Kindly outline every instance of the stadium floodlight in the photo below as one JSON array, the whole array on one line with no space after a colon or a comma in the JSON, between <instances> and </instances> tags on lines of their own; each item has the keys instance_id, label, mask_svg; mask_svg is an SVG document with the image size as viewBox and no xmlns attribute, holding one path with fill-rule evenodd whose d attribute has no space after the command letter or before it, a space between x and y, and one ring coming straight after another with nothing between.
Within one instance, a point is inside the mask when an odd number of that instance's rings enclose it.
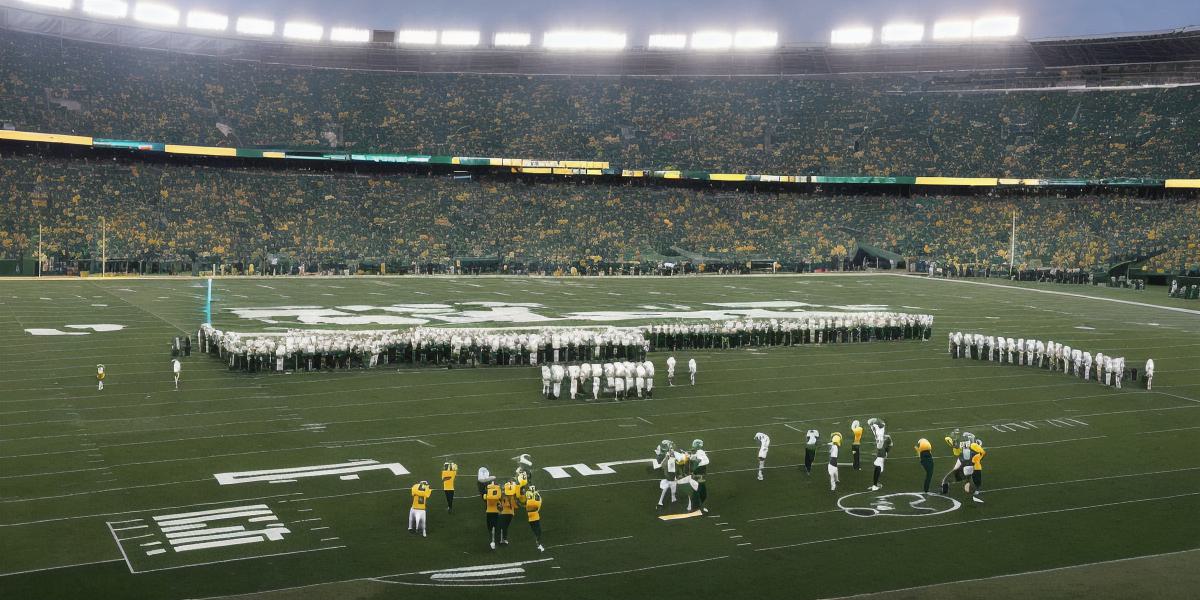
<instances>
[{"instance_id":1,"label":"stadium floodlight","mask_svg":"<svg viewBox=\"0 0 1200 600\"><path fill-rule=\"evenodd\" d=\"M564 30L545 32L543 36L543 47L549 49L584 50L619 50L624 48L626 44L626 35L622 33L582 30L583 31Z\"/></svg>"},{"instance_id":2,"label":"stadium floodlight","mask_svg":"<svg viewBox=\"0 0 1200 600\"><path fill-rule=\"evenodd\" d=\"M135 5L133 12L133 18L137 21L155 25L176 26L179 24L180 13L176 8L161 4L146 2L140 2Z\"/></svg>"},{"instance_id":3,"label":"stadium floodlight","mask_svg":"<svg viewBox=\"0 0 1200 600\"><path fill-rule=\"evenodd\" d=\"M84 0L82 6L83 12L95 16L107 18L122 18L126 16L128 12L128 7L125 1L118 0Z\"/></svg>"},{"instance_id":4,"label":"stadium floodlight","mask_svg":"<svg viewBox=\"0 0 1200 600\"><path fill-rule=\"evenodd\" d=\"M836 45L863 45L870 44L873 39L873 29L864 27L860 28L844 28L831 31L831 44Z\"/></svg>"},{"instance_id":5,"label":"stadium floodlight","mask_svg":"<svg viewBox=\"0 0 1200 600\"><path fill-rule=\"evenodd\" d=\"M73 3L72 0L21 0L25 3L42 7L62 10L66 10L70 9Z\"/></svg>"},{"instance_id":6,"label":"stadium floodlight","mask_svg":"<svg viewBox=\"0 0 1200 600\"><path fill-rule=\"evenodd\" d=\"M330 40L336 42L359 43L370 42L370 30L344 27L333 27L330 31Z\"/></svg>"},{"instance_id":7,"label":"stadium floodlight","mask_svg":"<svg viewBox=\"0 0 1200 600\"><path fill-rule=\"evenodd\" d=\"M728 49L732 44L733 40L733 36L725 31L699 31L695 32L691 35L690 48L700 50L721 50Z\"/></svg>"},{"instance_id":8,"label":"stadium floodlight","mask_svg":"<svg viewBox=\"0 0 1200 600\"><path fill-rule=\"evenodd\" d=\"M744 31L737 31L734 36L733 43L734 47L738 49L751 49L772 48L776 46L778 41L778 33L773 31L753 30L746 30Z\"/></svg>"},{"instance_id":9,"label":"stadium floodlight","mask_svg":"<svg viewBox=\"0 0 1200 600\"><path fill-rule=\"evenodd\" d=\"M249 17L239 17L236 23L235 29L239 33L247 35L267 36L275 34L275 23L271 20Z\"/></svg>"},{"instance_id":10,"label":"stadium floodlight","mask_svg":"<svg viewBox=\"0 0 1200 600\"><path fill-rule=\"evenodd\" d=\"M525 47L531 45L531 34L527 33L511 32L498 32L494 34L493 41L494 46L501 47Z\"/></svg>"},{"instance_id":11,"label":"stadium floodlight","mask_svg":"<svg viewBox=\"0 0 1200 600\"><path fill-rule=\"evenodd\" d=\"M440 44L448 46L478 46L480 39L480 32L467 30L443 30L440 35Z\"/></svg>"},{"instance_id":12,"label":"stadium floodlight","mask_svg":"<svg viewBox=\"0 0 1200 600\"><path fill-rule=\"evenodd\" d=\"M396 37L397 44L418 45L433 45L437 43L439 33L435 30L402 30L397 32Z\"/></svg>"},{"instance_id":13,"label":"stadium floodlight","mask_svg":"<svg viewBox=\"0 0 1200 600\"><path fill-rule=\"evenodd\" d=\"M651 34L648 39L648 48L655 49L681 49L686 47L687 41L687 34Z\"/></svg>"},{"instance_id":14,"label":"stadium floodlight","mask_svg":"<svg viewBox=\"0 0 1200 600\"><path fill-rule=\"evenodd\" d=\"M939 21L934 24L932 36L934 40L961 40L971 37L973 25L971 21L963 20L952 20L948 21Z\"/></svg>"},{"instance_id":15,"label":"stadium floodlight","mask_svg":"<svg viewBox=\"0 0 1200 600\"><path fill-rule=\"evenodd\" d=\"M924 34L924 25L913 23L896 23L883 26L881 32L881 42L885 44L894 44L913 43L922 41Z\"/></svg>"},{"instance_id":16,"label":"stadium floodlight","mask_svg":"<svg viewBox=\"0 0 1200 600\"><path fill-rule=\"evenodd\" d=\"M193 10L188 12L186 19L186 24L187 28L216 31L223 31L228 28L229 16L205 11Z\"/></svg>"},{"instance_id":17,"label":"stadium floodlight","mask_svg":"<svg viewBox=\"0 0 1200 600\"><path fill-rule=\"evenodd\" d=\"M322 39L324 35L324 30L323 26L317 24L304 22L285 22L282 34L285 38L313 41L318 41Z\"/></svg>"},{"instance_id":18,"label":"stadium floodlight","mask_svg":"<svg viewBox=\"0 0 1200 600\"><path fill-rule=\"evenodd\" d=\"M973 26L972 33L972 37L977 38L989 38L1008 37L1016 35L1018 31L1019 22L1019 18L1015 16L999 16L995 17L986 17L975 20Z\"/></svg>"}]
</instances>

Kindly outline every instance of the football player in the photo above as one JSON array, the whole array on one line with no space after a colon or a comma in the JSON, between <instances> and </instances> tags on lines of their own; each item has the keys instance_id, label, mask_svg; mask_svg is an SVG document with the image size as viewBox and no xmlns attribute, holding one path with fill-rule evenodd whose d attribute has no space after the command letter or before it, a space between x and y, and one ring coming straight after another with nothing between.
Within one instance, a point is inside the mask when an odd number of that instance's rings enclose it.
<instances>
[{"instance_id":1,"label":"football player","mask_svg":"<svg viewBox=\"0 0 1200 600\"><path fill-rule=\"evenodd\" d=\"M502 488L492 478L486 486L484 496L485 506L486 522L489 534L489 544L491 549L495 551L499 537L499 505L503 495Z\"/></svg>"},{"instance_id":2,"label":"football player","mask_svg":"<svg viewBox=\"0 0 1200 600\"><path fill-rule=\"evenodd\" d=\"M1152 389L1152 380L1154 372L1154 363L1153 359L1147 359L1144 374L1146 387L1147 391Z\"/></svg>"},{"instance_id":3,"label":"football player","mask_svg":"<svg viewBox=\"0 0 1200 600\"><path fill-rule=\"evenodd\" d=\"M542 499L539 492L535 486L530 485L525 493L524 500L524 504L529 524L534 536L535 543L539 552L544 552L545 549L542 542L542 535L540 511L542 506Z\"/></svg>"},{"instance_id":4,"label":"football player","mask_svg":"<svg viewBox=\"0 0 1200 600\"><path fill-rule=\"evenodd\" d=\"M973 501L977 503L984 503L983 499L979 495L982 484L982 468L981 461L986 455L986 451L983 446L981 439L975 438L970 445L972 467L971 471L971 482L969 486Z\"/></svg>"},{"instance_id":5,"label":"football player","mask_svg":"<svg viewBox=\"0 0 1200 600\"><path fill-rule=\"evenodd\" d=\"M674 457L674 445L672 441L663 439L656 451L656 461L654 468L662 470L663 477L660 483L661 494L657 506L662 511L668 490L670 491L672 504L676 502L677 477L676 464Z\"/></svg>"},{"instance_id":6,"label":"football player","mask_svg":"<svg viewBox=\"0 0 1200 600\"><path fill-rule=\"evenodd\" d=\"M829 444L829 457L828 472L830 480L831 491L836 491L837 484L839 480L838 461L838 456L842 439L842 435L838 432L834 432L831 436L831 440Z\"/></svg>"},{"instance_id":7,"label":"football player","mask_svg":"<svg viewBox=\"0 0 1200 600\"><path fill-rule=\"evenodd\" d=\"M707 467L710 461L706 453L703 448L703 441L700 439L694 439L692 445L692 468L693 506L697 508L703 513L707 514L708 510L705 505L707 497L706 478Z\"/></svg>"},{"instance_id":8,"label":"football player","mask_svg":"<svg viewBox=\"0 0 1200 600\"><path fill-rule=\"evenodd\" d=\"M811 475L811 466L815 459L817 444L819 440L819 431L815 429L809 429L806 433L804 468L807 475Z\"/></svg>"},{"instance_id":9,"label":"football player","mask_svg":"<svg viewBox=\"0 0 1200 600\"><path fill-rule=\"evenodd\" d=\"M653 398L654 376L654 367L652 361L646 360L643 364L646 373L645 377L646 389L646 394L648 398Z\"/></svg>"},{"instance_id":10,"label":"football player","mask_svg":"<svg viewBox=\"0 0 1200 600\"><path fill-rule=\"evenodd\" d=\"M925 471L925 478L923 488L924 493L928 494L934 470L932 454L932 444L926 439L921 437L914 449L918 454L921 466Z\"/></svg>"},{"instance_id":11,"label":"football player","mask_svg":"<svg viewBox=\"0 0 1200 600\"><path fill-rule=\"evenodd\" d=\"M181 373L181 362L177 359L172 359L172 367L174 379L175 389L178 390L179 388Z\"/></svg>"},{"instance_id":12,"label":"football player","mask_svg":"<svg viewBox=\"0 0 1200 600\"><path fill-rule=\"evenodd\" d=\"M874 435L877 454L874 465L873 485L869 488L872 492L883 488L879 480L884 469L886 459L892 445L890 436L886 435L886 424L883 420L876 418L870 418L868 424L872 430Z\"/></svg>"},{"instance_id":13,"label":"football player","mask_svg":"<svg viewBox=\"0 0 1200 600\"><path fill-rule=\"evenodd\" d=\"M852 435L853 433L852 450L853 470L861 470L860 459L861 439L864 431L859 421L858 420L854 420L851 425Z\"/></svg>"},{"instance_id":14,"label":"football player","mask_svg":"<svg viewBox=\"0 0 1200 600\"><path fill-rule=\"evenodd\" d=\"M452 512L455 489L455 480L457 476L458 465L450 460L444 463L441 473L441 477L443 484L443 489L447 504L447 511Z\"/></svg>"},{"instance_id":15,"label":"football player","mask_svg":"<svg viewBox=\"0 0 1200 600\"><path fill-rule=\"evenodd\" d=\"M697 363L695 359L691 358L688 363L690 382L693 387L696 382Z\"/></svg>"},{"instance_id":16,"label":"football player","mask_svg":"<svg viewBox=\"0 0 1200 600\"><path fill-rule=\"evenodd\" d=\"M755 434L754 439L759 442L760 446L758 453L758 461L757 478L759 481L763 480L763 471L768 453L769 449L770 439L768 435L761 432Z\"/></svg>"},{"instance_id":17,"label":"football player","mask_svg":"<svg viewBox=\"0 0 1200 600\"><path fill-rule=\"evenodd\" d=\"M411 490L412 500L412 505L410 509L408 524L409 533L416 534L419 528L422 537L427 537L426 524L426 512L427 502L432 493L432 489L427 481L423 480L412 486Z\"/></svg>"},{"instance_id":18,"label":"football player","mask_svg":"<svg viewBox=\"0 0 1200 600\"><path fill-rule=\"evenodd\" d=\"M502 493L499 503L499 513L497 521L498 536L500 545L508 545L508 529L514 517L518 504L519 486L515 481L510 479L509 481L505 482L502 488Z\"/></svg>"},{"instance_id":19,"label":"football player","mask_svg":"<svg viewBox=\"0 0 1200 600\"><path fill-rule=\"evenodd\" d=\"M98 364L96 370L96 378L98 382L98 391L102 391L104 388L105 370L105 366L102 364Z\"/></svg>"},{"instance_id":20,"label":"football player","mask_svg":"<svg viewBox=\"0 0 1200 600\"><path fill-rule=\"evenodd\" d=\"M669 356L666 361L667 369L668 386L674 386L673 382L674 374L675 370L676 360L673 356Z\"/></svg>"}]
</instances>

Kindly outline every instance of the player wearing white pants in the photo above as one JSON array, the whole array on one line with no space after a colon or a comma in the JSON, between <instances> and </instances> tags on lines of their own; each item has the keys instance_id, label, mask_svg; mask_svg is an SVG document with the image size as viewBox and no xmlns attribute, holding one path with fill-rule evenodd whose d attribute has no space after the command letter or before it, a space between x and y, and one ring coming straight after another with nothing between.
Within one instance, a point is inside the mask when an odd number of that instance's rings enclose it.
<instances>
[{"instance_id":1,"label":"player wearing white pants","mask_svg":"<svg viewBox=\"0 0 1200 600\"><path fill-rule=\"evenodd\" d=\"M636 375L635 380L636 390L638 398L642 398L644 394L646 385L646 374L644 364L638 364L635 368Z\"/></svg>"},{"instance_id":2,"label":"player wearing white pants","mask_svg":"<svg viewBox=\"0 0 1200 600\"><path fill-rule=\"evenodd\" d=\"M426 512L427 502L432 493L432 489L427 481L422 481L412 486L411 490L412 500L412 506L410 510L408 522L408 528L409 532L415 534L419 531L422 537L427 536L426 523Z\"/></svg>"},{"instance_id":3,"label":"player wearing white pants","mask_svg":"<svg viewBox=\"0 0 1200 600\"><path fill-rule=\"evenodd\" d=\"M830 480L830 487L831 491L836 491L837 484L839 481L838 458L842 437L840 433L834 432L831 437L831 441L829 445L829 462L827 468Z\"/></svg>"},{"instance_id":4,"label":"player wearing white pants","mask_svg":"<svg viewBox=\"0 0 1200 600\"><path fill-rule=\"evenodd\" d=\"M598 372L593 372L592 382L592 386L593 400L598 400L599 395L601 386L601 374Z\"/></svg>"},{"instance_id":5,"label":"player wearing white pants","mask_svg":"<svg viewBox=\"0 0 1200 600\"><path fill-rule=\"evenodd\" d=\"M1119 357L1114 360L1113 370L1114 374L1114 384L1117 389L1121 389L1124 372L1124 357Z\"/></svg>"},{"instance_id":6,"label":"player wearing white pants","mask_svg":"<svg viewBox=\"0 0 1200 600\"><path fill-rule=\"evenodd\" d=\"M876 491L882 488L880 480L885 464L887 455L891 447L891 439L886 433L886 424L883 420L876 418L870 418L868 423L875 437L875 443L877 450L877 456L874 462L874 467L873 484L869 489L872 491Z\"/></svg>"},{"instance_id":7,"label":"player wearing white pants","mask_svg":"<svg viewBox=\"0 0 1200 600\"><path fill-rule=\"evenodd\" d=\"M1153 359L1147 359L1145 366L1145 375L1146 389L1151 391L1152 387L1152 381L1154 370L1154 363Z\"/></svg>"},{"instance_id":8,"label":"player wearing white pants","mask_svg":"<svg viewBox=\"0 0 1200 600\"><path fill-rule=\"evenodd\" d=\"M1080 368L1082 360L1082 352L1078 349L1074 349L1072 352L1072 372L1073 376L1078 377L1080 376Z\"/></svg>"},{"instance_id":9,"label":"player wearing white pants","mask_svg":"<svg viewBox=\"0 0 1200 600\"><path fill-rule=\"evenodd\" d=\"M549 366L544 365L541 366L542 386L542 393L544 398L550 398L551 380L551 371Z\"/></svg>"},{"instance_id":10,"label":"player wearing white pants","mask_svg":"<svg viewBox=\"0 0 1200 600\"><path fill-rule=\"evenodd\" d=\"M179 389L181 373L181 364L179 360L173 358L172 362L172 366L174 378L175 388L177 390Z\"/></svg>"},{"instance_id":11,"label":"player wearing white pants","mask_svg":"<svg viewBox=\"0 0 1200 600\"><path fill-rule=\"evenodd\" d=\"M556 399L560 398L561 390L561 385L565 375L565 370L560 364L555 364L551 367L552 397Z\"/></svg>"},{"instance_id":12,"label":"player wearing white pants","mask_svg":"<svg viewBox=\"0 0 1200 600\"><path fill-rule=\"evenodd\" d=\"M673 382L674 374L675 370L676 360L674 356L669 356L667 360L666 359L667 370L668 386L674 386Z\"/></svg>"},{"instance_id":13,"label":"player wearing white pants","mask_svg":"<svg viewBox=\"0 0 1200 600\"><path fill-rule=\"evenodd\" d=\"M571 399L575 400L578 391L580 379L580 367L576 365L570 365L567 370L568 370L570 394Z\"/></svg>"},{"instance_id":14,"label":"player wearing white pants","mask_svg":"<svg viewBox=\"0 0 1200 600\"><path fill-rule=\"evenodd\" d=\"M1073 353L1072 347L1068 346L1064 346L1062 353L1063 360L1062 369L1064 374L1068 374L1070 370Z\"/></svg>"},{"instance_id":15,"label":"player wearing white pants","mask_svg":"<svg viewBox=\"0 0 1200 600\"><path fill-rule=\"evenodd\" d=\"M1082 354L1083 376L1084 380L1090 380L1090 374L1092 362L1093 358L1090 352L1086 351Z\"/></svg>"},{"instance_id":16,"label":"player wearing white pants","mask_svg":"<svg viewBox=\"0 0 1200 600\"><path fill-rule=\"evenodd\" d=\"M654 377L654 367L651 361L647 360L643 364L646 374L645 378L646 380L646 393L647 397L653 397Z\"/></svg>"},{"instance_id":17,"label":"player wearing white pants","mask_svg":"<svg viewBox=\"0 0 1200 600\"><path fill-rule=\"evenodd\" d=\"M696 382L697 365L696 360L693 358L688 360L690 382L693 387Z\"/></svg>"},{"instance_id":18,"label":"player wearing white pants","mask_svg":"<svg viewBox=\"0 0 1200 600\"><path fill-rule=\"evenodd\" d=\"M768 435L761 432L755 434L754 439L760 443L760 447L758 453L758 464L757 479L761 481L763 478L763 471L768 453L769 449L770 439Z\"/></svg>"}]
</instances>

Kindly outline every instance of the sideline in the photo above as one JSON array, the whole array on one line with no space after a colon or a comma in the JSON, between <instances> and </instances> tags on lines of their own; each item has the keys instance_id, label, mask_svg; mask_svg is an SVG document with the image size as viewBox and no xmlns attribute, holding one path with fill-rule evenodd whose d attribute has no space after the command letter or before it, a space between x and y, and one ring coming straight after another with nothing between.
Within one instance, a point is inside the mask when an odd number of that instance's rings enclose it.
<instances>
[{"instance_id":1,"label":"sideline","mask_svg":"<svg viewBox=\"0 0 1200 600\"><path fill-rule=\"evenodd\" d=\"M1075 293L1024 287L947 278L929 278L922 276L896 274L900 277L967 284L994 287L1010 290L1027 291L1087 299L1091 300L1104 301L1149 308L1154 308L1200 316L1200 310L1182 308L1111 298L1093 296Z\"/></svg>"}]
</instances>

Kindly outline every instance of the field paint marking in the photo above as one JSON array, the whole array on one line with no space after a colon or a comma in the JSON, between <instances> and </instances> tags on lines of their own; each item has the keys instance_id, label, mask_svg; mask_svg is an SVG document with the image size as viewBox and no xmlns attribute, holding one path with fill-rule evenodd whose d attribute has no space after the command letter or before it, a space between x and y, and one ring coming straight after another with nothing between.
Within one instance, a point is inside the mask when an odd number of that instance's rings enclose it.
<instances>
[{"instance_id":1,"label":"field paint marking","mask_svg":"<svg viewBox=\"0 0 1200 600\"><path fill-rule=\"evenodd\" d=\"M1196 315L1200 315L1200 310L1196 310L1145 303L1120 299L1092 296L1074 293L1025 287L944 278L933 278L899 275L903 277L915 277L919 279L977 285L1013 290L1033 292L1081 298L1091 300L1104 301L1149 308L1153 308Z\"/></svg>"},{"instance_id":2,"label":"field paint marking","mask_svg":"<svg viewBox=\"0 0 1200 600\"><path fill-rule=\"evenodd\" d=\"M272 483L277 482L294 481L299 478L335 475L351 474L374 470L389 470L396 476L408 474L408 470L401 463L390 463L384 464L372 459L366 459L337 464L332 464L302 467L239 472L218 473L213 475L220 485L229 485L241 483L267 481Z\"/></svg>"},{"instance_id":3,"label":"field paint marking","mask_svg":"<svg viewBox=\"0 0 1200 600\"><path fill-rule=\"evenodd\" d=\"M1151 392L1154 393L1165 395L1179 399L1185 400L1191 402L1200 403L1200 400L1174 394L1158 391L1157 392Z\"/></svg>"},{"instance_id":4,"label":"field paint marking","mask_svg":"<svg viewBox=\"0 0 1200 600\"><path fill-rule=\"evenodd\" d=\"M111 524L106 523L106 526L109 530L121 554L123 559L131 573L135 572L122 545L120 540L116 533L112 528Z\"/></svg>"},{"instance_id":5,"label":"field paint marking","mask_svg":"<svg viewBox=\"0 0 1200 600\"><path fill-rule=\"evenodd\" d=\"M653 423L646 419L640 416L639 416L636 418L648 424L653 425Z\"/></svg>"},{"instance_id":6,"label":"field paint marking","mask_svg":"<svg viewBox=\"0 0 1200 600\"><path fill-rule=\"evenodd\" d=\"M146 528L149 526L147 525L137 525L135 526L115 528L113 529L116 531L120 531L133 529Z\"/></svg>"},{"instance_id":7,"label":"field paint marking","mask_svg":"<svg viewBox=\"0 0 1200 600\"><path fill-rule=\"evenodd\" d=\"M756 549L756 552L768 551L831 542L908 532L918 530L974 524L985 522L1078 511L1137 503L1177 499L1187 497L1200 496L1200 492L1193 492L1173 495L1134 499L1091 505L1050 510L982 518L966 521L919 526L888 531L869 533L810 541Z\"/></svg>"},{"instance_id":8,"label":"field paint marking","mask_svg":"<svg viewBox=\"0 0 1200 600\"><path fill-rule=\"evenodd\" d=\"M627 460L606 462L598 463L596 469L592 469L589 465L582 463L567 465L544 467L543 470L550 474L553 479L562 479L571 477L567 470L572 468L582 476L609 475L617 473L612 467L618 465L648 463L651 467L657 462L653 459L633 459Z\"/></svg>"},{"instance_id":9,"label":"field paint marking","mask_svg":"<svg viewBox=\"0 0 1200 600\"><path fill-rule=\"evenodd\" d=\"M1056 485L1096 481L1135 477L1175 473L1189 471L1200 470L1200 467L1187 467L1176 469L1106 476L1090 478L1041 483L980 490L980 494L1003 491L1036 487L1041 487L1049 485Z\"/></svg>"},{"instance_id":10,"label":"field paint marking","mask_svg":"<svg viewBox=\"0 0 1200 600\"><path fill-rule=\"evenodd\" d=\"M0 573L0 577L33 573L61 569L100 564L104 564L114 562L123 562L121 558L112 559L73 564L69 565L62 565L14 572Z\"/></svg>"},{"instance_id":11,"label":"field paint marking","mask_svg":"<svg viewBox=\"0 0 1200 600\"><path fill-rule=\"evenodd\" d=\"M260 555L242 558L229 559L175 566L152 569L141 571L130 571L138 574L152 572L218 564L247 560L273 557L329 550L346 548L348 546L342 545L310 549Z\"/></svg>"},{"instance_id":12,"label":"field paint marking","mask_svg":"<svg viewBox=\"0 0 1200 600\"><path fill-rule=\"evenodd\" d=\"M750 519L746 522L753 522L786 518L801 516L808 516L833 513L844 512L842 509L833 509L830 510L782 515Z\"/></svg>"},{"instance_id":13,"label":"field paint marking","mask_svg":"<svg viewBox=\"0 0 1200 600\"><path fill-rule=\"evenodd\" d=\"M59 521L111 516L135 513L142 513L215 504L223 504L235 502L253 502L262 500L292 496L303 495L302 491L289 493L272 495L263 497L205 502L182 506L163 507L82 515L44 519L24 522L0 524L0 528L36 524ZM113 521L110 523L125 523L138 521L143 519L132 519L120 521Z\"/></svg>"},{"instance_id":14,"label":"field paint marking","mask_svg":"<svg viewBox=\"0 0 1200 600\"><path fill-rule=\"evenodd\" d=\"M784 426L797 432L802 434L806 434L806 432L796 428L790 424L788 423L784 423Z\"/></svg>"},{"instance_id":15,"label":"field paint marking","mask_svg":"<svg viewBox=\"0 0 1200 600\"><path fill-rule=\"evenodd\" d=\"M633 535L618 537L594 540L590 540L559 544L548 547L552 548L598 543L628 539L632 539Z\"/></svg>"},{"instance_id":16,"label":"field paint marking","mask_svg":"<svg viewBox=\"0 0 1200 600\"><path fill-rule=\"evenodd\" d=\"M1137 560L1158 558L1200 551L1200 547L1191 549L1145 555L1085 563L1044 569L1003 574L985 577L968 579L886 590L862 593L849 596L830 597L822 600L844 600L901 592L913 591L923 589L966 583L971 583L1055 572L1079 568L1125 562Z\"/></svg>"},{"instance_id":17,"label":"field paint marking","mask_svg":"<svg viewBox=\"0 0 1200 600\"><path fill-rule=\"evenodd\" d=\"M621 570L564 577L549 579L508 584L474 584L480 587L493 587L501 585L526 585L578 580L613 575L618 575L657 569L688 565L725 559L729 558L729 554L707 558ZM394 577L399 575L389 575L385 576L365 578L364 579L380 583L421 586L436 586L437 584L396 581L389 581L385 577Z\"/></svg>"}]
</instances>

